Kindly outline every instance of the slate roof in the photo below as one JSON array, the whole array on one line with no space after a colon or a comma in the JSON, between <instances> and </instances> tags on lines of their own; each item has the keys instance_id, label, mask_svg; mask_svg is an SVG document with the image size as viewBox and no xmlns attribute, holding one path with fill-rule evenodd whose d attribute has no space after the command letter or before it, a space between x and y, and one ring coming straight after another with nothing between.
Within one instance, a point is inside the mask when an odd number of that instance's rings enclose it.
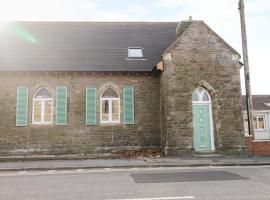
<instances>
[{"instance_id":1,"label":"slate roof","mask_svg":"<svg viewBox=\"0 0 270 200\"><path fill-rule=\"evenodd\" d=\"M15 22L11 25L0 29L0 71L152 71L153 68L160 60L161 55L175 39L176 29L178 22ZM145 60L127 60L127 47L142 47Z\"/></svg>"},{"instance_id":2,"label":"slate roof","mask_svg":"<svg viewBox=\"0 0 270 200\"><path fill-rule=\"evenodd\" d=\"M176 31L177 32L176 36L178 37L179 36L184 32L185 32L185 30L194 22L192 21L188 20L190 21L181 21L178 25Z\"/></svg>"},{"instance_id":3,"label":"slate roof","mask_svg":"<svg viewBox=\"0 0 270 200\"><path fill-rule=\"evenodd\" d=\"M253 110L270 110L270 106L266 105L267 104L269 104L270 105L270 95L252 95ZM244 94L242 97L243 106L243 110L246 110L246 97Z\"/></svg>"}]
</instances>

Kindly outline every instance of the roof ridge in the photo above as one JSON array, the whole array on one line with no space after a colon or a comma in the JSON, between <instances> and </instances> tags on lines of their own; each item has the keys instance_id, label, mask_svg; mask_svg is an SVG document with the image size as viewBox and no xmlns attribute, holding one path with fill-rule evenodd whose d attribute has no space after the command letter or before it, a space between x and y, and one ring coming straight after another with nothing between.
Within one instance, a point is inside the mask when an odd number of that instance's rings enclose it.
<instances>
[{"instance_id":1,"label":"roof ridge","mask_svg":"<svg viewBox=\"0 0 270 200\"><path fill-rule=\"evenodd\" d=\"M99 24L106 23L119 23L117 24L125 23L131 23L129 24L136 23L147 24L151 23L156 24L160 23L161 24L172 23L170 24L179 23L176 21L34 21L28 20L30 21L6 21L6 23L101 23Z\"/></svg>"}]
</instances>

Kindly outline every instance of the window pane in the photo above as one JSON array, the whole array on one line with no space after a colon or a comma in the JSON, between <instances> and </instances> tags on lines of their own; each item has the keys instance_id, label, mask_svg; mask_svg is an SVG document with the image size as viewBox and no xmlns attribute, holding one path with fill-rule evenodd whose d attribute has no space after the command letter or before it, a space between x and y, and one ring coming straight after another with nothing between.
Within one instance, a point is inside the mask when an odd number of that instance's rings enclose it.
<instances>
[{"instance_id":1,"label":"window pane","mask_svg":"<svg viewBox=\"0 0 270 200\"><path fill-rule=\"evenodd\" d=\"M197 90L193 95L192 97L192 101L199 101L199 98Z\"/></svg>"},{"instance_id":2,"label":"window pane","mask_svg":"<svg viewBox=\"0 0 270 200\"><path fill-rule=\"evenodd\" d=\"M136 58L142 58L143 56L142 49L140 48L129 48L128 51L128 57L133 58L133 57Z\"/></svg>"},{"instance_id":3,"label":"window pane","mask_svg":"<svg viewBox=\"0 0 270 200\"><path fill-rule=\"evenodd\" d=\"M109 121L109 101L107 100L102 100L102 121Z\"/></svg>"},{"instance_id":4,"label":"window pane","mask_svg":"<svg viewBox=\"0 0 270 200\"><path fill-rule=\"evenodd\" d=\"M258 129L257 124L256 117L253 117L253 124L254 128L253 126L254 129Z\"/></svg>"},{"instance_id":5,"label":"window pane","mask_svg":"<svg viewBox=\"0 0 270 200\"><path fill-rule=\"evenodd\" d=\"M39 90L35 96L35 98L52 98L52 96L50 92L46 89L44 88L43 88Z\"/></svg>"},{"instance_id":6,"label":"window pane","mask_svg":"<svg viewBox=\"0 0 270 200\"><path fill-rule=\"evenodd\" d=\"M105 90L102 95L103 98L108 98L113 97L114 98L118 98L118 94L113 88L109 88Z\"/></svg>"},{"instance_id":7,"label":"window pane","mask_svg":"<svg viewBox=\"0 0 270 200\"><path fill-rule=\"evenodd\" d=\"M41 101L34 101L34 117L33 115L34 119L34 122L41 122Z\"/></svg>"},{"instance_id":8,"label":"window pane","mask_svg":"<svg viewBox=\"0 0 270 200\"><path fill-rule=\"evenodd\" d=\"M265 128L264 123L264 118L265 117L262 116L258 117L258 129L264 129Z\"/></svg>"},{"instance_id":9,"label":"window pane","mask_svg":"<svg viewBox=\"0 0 270 200\"><path fill-rule=\"evenodd\" d=\"M201 88L199 88L197 89L198 93L200 93L204 90Z\"/></svg>"},{"instance_id":10,"label":"window pane","mask_svg":"<svg viewBox=\"0 0 270 200\"><path fill-rule=\"evenodd\" d=\"M119 100L112 100L112 121L119 121L119 116L120 118L119 113Z\"/></svg>"},{"instance_id":11,"label":"window pane","mask_svg":"<svg viewBox=\"0 0 270 200\"><path fill-rule=\"evenodd\" d=\"M202 99L204 101L209 101L209 99L206 93L204 93Z\"/></svg>"},{"instance_id":12,"label":"window pane","mask_svg":"<svg viewBox=\"0 0 270 200\"><path fill-rule=\"evenodd\" d=\"M46 101L45 101L44 116L44 122L51 122L52 118L52 100L48 100Z\"/></svg>"},{"instance_id":13,"label":"window pane","mask_svg":"<svg viewBox=\"0 0 270 200\"><path fill-rule=\"evenodd\" d=\"M246 117L244 120L244 130L248 130L248 119Z\"/></svg>"}]
</instances>

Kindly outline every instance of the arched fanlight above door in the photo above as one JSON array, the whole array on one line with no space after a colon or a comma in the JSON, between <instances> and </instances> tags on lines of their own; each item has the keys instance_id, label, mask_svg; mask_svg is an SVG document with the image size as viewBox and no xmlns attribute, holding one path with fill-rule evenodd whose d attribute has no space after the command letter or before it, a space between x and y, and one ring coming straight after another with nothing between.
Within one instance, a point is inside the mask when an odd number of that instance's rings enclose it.
<instances>
[{"instance_id":1,"label":"arched fanlight above door","mask_svg":"<svg viewBox=\"0 0 270 200\"><path fill-rule=\"evenodd\" d=\"M200 87L196 89L192 96L192 102L195 103L211 103L211 98L209 94L204 88Z\"/></svg>"}]
</instances>

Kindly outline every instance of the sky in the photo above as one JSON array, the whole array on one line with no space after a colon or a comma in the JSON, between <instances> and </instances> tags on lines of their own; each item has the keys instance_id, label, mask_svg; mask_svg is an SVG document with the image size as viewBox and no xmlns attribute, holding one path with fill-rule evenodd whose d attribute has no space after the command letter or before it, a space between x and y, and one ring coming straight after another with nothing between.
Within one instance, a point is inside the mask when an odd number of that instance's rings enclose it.
<instances>
[{"instance_id":1,"label":"sky","mask_svg":"<svg viewBox=\"0 0 270 200\"><path fill-rule=\"evenodd\" d=\"M176 21L187 20L190 15L195 20L203 20L242 55L240 24L240 19L238 9L238 0L131 0L38 0L0 0L0 21L82 21ZM270 66L267 60L269 55L270 37L270 0L245 0L247 31L252 94L270 94ZM244 94L243 70L241 70L242 78L242 90Z\"/></svg>"}]
</instances>

